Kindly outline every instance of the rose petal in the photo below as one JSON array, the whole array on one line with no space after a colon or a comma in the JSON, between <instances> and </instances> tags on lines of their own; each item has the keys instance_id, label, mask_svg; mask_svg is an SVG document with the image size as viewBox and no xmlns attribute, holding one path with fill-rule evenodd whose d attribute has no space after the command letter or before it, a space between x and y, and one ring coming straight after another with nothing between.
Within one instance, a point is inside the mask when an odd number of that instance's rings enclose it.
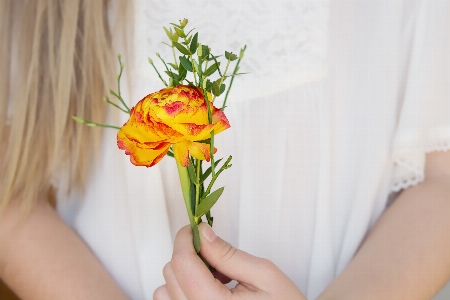
<instances>
[{"instance_id":1,"label":"rose petal","mask_svg":"<svg viewBox=\"0 0 450 300\"><path fill-rule=\"evenodd\" d=\"M145 166L150 167L154 165L160 161L164 157L168 151L170 147L170 143L164 142L160 143L156 145L156 142L153 148L148 147L148 145L139 143L126 139L118 139L118 145L120 149L125 150L125 154L130 155L130 160L134 165L139 166Z\"/></svg>"},{"instance_id":2,"label":"rose petal","mask_svg":"<svg viewBox=\"0 0 450 300\"><path fill-rule=\"evenodd\" d=\"M173 150L175 158L180 164L181 165L185 167L189 165L189 153L187 141L185 141L173 145Z\"/></svg>"},{"instance_id":3,"label":"rose petal","mask_svg":"<svg viewBox=\"0 0 450 300\"><path fill-rule=\"evenodd\" d=\"M210 161L210 145L202 143L191 142L189 143L188 144L189 154L195 158L202 160Z\"/></svg>"},{"instance_id":4,"label":"rose petal","mask_svg":"<svg viewBox=\"0 0 450 300\"><path fill-rule=\"evenodd\" d=\"M213 129L215 125L211 124L205 125L198 125L190 123L186 124L173 124L172 126L176 131L181 133L186 140L194 141L203 140L209 138L211 130Z\"/></svg>"}]
</instances>

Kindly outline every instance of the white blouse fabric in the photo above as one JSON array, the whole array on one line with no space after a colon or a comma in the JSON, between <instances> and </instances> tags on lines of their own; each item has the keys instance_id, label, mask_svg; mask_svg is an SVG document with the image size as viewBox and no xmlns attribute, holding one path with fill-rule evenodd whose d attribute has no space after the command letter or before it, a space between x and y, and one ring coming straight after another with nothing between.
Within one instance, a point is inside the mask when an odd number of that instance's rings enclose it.
<instances>
[{"instance_id":1,"label":"white blouse fabric","mask_svg":"<svg viewBox=\"0 0 450 300\"><path fill-rule=\"evenodd\" d=\"M244 43L248 47L240 71L251 73L236 79L226 111L232 127L216 137L217 157L233 156L233 167L224 173L215 187L226 186L224 194L213 210L214 228L219 235L241 249L273 261L294 281L309 299L315 299L348 264L365 235L386 207L389 195L424 180L425 153L431 151L450 149L450 1L289 1L224 1L190 0L183 1L137 0L135 6L134 59L125 65L130 68L129 102L134 104L146 95L164 87L146 60L157 52L170 60L171 50L160 43L165 38L162 26L186 17L199 33L200 39L217 53L225 50L237 52ZM154 289L164 283L162 269L171 256L173 239L181 226L188 224L175 163L169 156L152 168L132 166L127 155L116 147L116 131L110 130L105 132L100 156L91 173L86 194L76 193L59 200L58 208L61 215L85 240L120 285L132 299L151 299Z\"/></svg>"}]
</instances>

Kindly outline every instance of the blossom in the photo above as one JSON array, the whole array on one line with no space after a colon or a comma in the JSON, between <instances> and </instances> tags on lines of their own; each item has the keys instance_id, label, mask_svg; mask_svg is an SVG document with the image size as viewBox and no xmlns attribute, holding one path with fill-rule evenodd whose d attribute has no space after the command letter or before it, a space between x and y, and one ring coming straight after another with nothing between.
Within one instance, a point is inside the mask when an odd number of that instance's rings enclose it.
<instances>
[{"instance_id":1,"label":"blossom","mask_svg":"<svg viewBox=\"0 0 450 300\"><path fill-rule=\"evenodd\" d=\"M146 96L131 109L129 120L124 124L118 133L117 138L118 147L130 156L130 160L134 165L151 167L160 161L167 153L172 144L175 157L183 167L189 165L189 155L200 160L210 160L210 145L201 141L209 139L212 129L217 134L230 127L229 123L224 113L210 102L210 107L212 115L212 125L208 121L208 111L206 101L200 88L189 86L177 86L166 88Z\"/></svg>"}]
</instances>

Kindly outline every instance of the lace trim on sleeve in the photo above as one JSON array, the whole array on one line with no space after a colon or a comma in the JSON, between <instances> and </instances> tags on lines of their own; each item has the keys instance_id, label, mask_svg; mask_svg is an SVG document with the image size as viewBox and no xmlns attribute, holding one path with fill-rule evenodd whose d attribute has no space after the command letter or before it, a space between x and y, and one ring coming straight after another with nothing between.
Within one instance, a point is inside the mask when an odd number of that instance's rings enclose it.
<instances>
[{"instance_id":1,"label":"lace trim on sleeve","mask_svg":"<svg viewBox=\"0 0 450 300\"><path fill-rule=\"evenodd\" d=\"M397 192L403 189L416 185L425 179L424 172L426 159L425 158L427 153L435 151L446 151L450 150L450 135L449 138L435 143L428 146L418 147L415 149L405 149L398 151L394 154L393 161L394 165L393 178L391 189L393 192Z\"/></svg>"}]
</instances>

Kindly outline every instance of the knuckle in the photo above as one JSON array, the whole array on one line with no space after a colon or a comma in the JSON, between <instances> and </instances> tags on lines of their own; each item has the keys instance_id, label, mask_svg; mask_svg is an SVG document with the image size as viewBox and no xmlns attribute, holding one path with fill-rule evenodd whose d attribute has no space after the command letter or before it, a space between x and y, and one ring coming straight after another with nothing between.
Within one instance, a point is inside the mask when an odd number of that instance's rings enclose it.
<instances>
[{"instance_id":1,"label":"knuckle","mask_svg":"<svg viewBox=\"0 0 450 300\"><path fill-rule=\"evenodd\" d=\"M163 274L164 278L166 278L169 276L171 269L170 271L171 267L172 269L171 262L169 262L164 266L163 270Z\"/></svg>"},{"instance_id":2,"label":"knuckle","mask_svg":"<svg viewBox=\"0 0 450 300\"><path fill-rule=\"evenodd\" d=\"M175 253L174 255L173 253L172 259L170 263L173 270L176 271L182 269L182 265L183 266L185 261L185 257L180 253Z\"/></svg>"},{"instance_id":3,"label":"knuckle","mask_svg":"<svg viewBox=\"0 0 450 300\"><path fill-rule=\"evenodd\" d=\"M231 259L234 255L236 252L238 250L229 243L227 241L222 247L221 251L219 252L221 253L220 258L222 261L226 262Z\"/></svg>"},{"instance_id":4,"label":"knuckle","mask_svg":"<svg viewBox=\"0 0 450 300\"><path fill-rule=\"evenodd\" d=\"M264 258L260 258L260 262L259 263L261 268L262 268L266 271L274 272L274 271L278 270L278 269L274 263L268 259Z\"/></svg>"},{"instance_id":5,"label":"knuckle","mask_svg":"<svg viewBox=\"0 0 450 300\"><path fill-rule=\"evenodd\" d=\"M154 291L153 296L153 300L164 300L168 298L166 296L167 294L165 290L166 287L164 286L160 286Z\"/></svg>"}]
</instances>

